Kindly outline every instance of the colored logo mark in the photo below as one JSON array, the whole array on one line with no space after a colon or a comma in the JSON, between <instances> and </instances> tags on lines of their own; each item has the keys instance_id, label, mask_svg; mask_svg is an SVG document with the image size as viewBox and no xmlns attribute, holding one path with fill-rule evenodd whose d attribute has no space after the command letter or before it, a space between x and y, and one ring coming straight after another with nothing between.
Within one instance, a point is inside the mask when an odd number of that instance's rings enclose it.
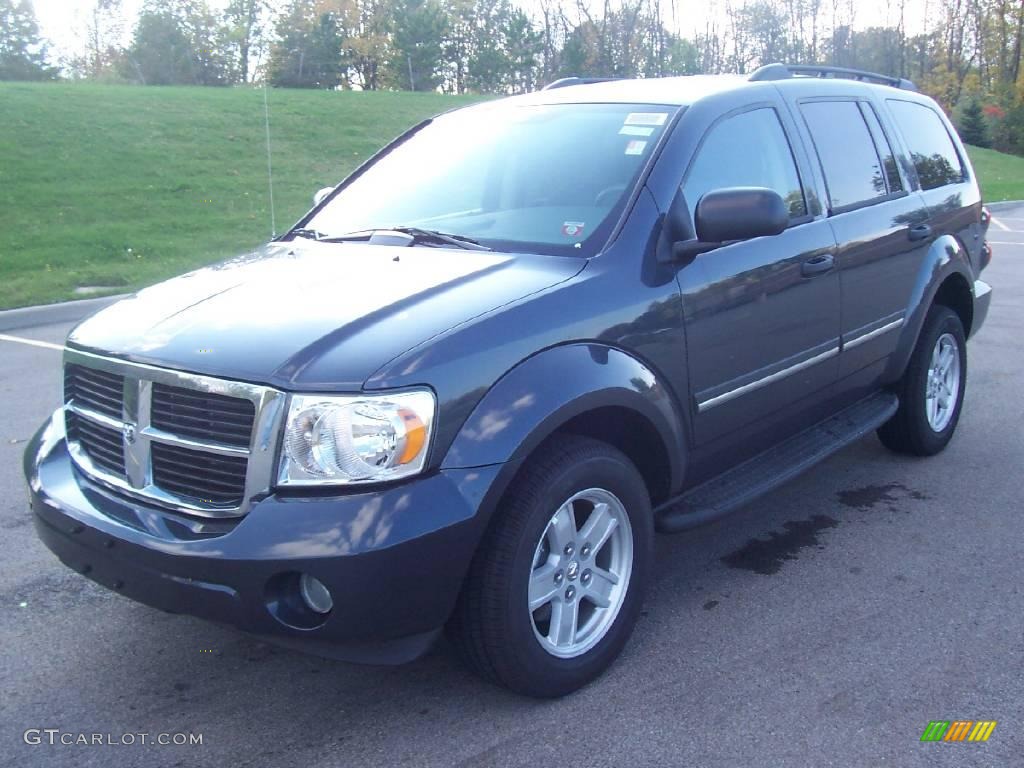
<instances>
[{"instance_id":1,"label":"colored logo mark","mask_svg":"<svg viewBox=\"0 0 1024 768\"><path fill-rule=\"evenodd\" d=\"M922 735L920 741L960 741L983 742L988 740L997 725L997 721L930 721Z\"/></svg>"}]
</instances>

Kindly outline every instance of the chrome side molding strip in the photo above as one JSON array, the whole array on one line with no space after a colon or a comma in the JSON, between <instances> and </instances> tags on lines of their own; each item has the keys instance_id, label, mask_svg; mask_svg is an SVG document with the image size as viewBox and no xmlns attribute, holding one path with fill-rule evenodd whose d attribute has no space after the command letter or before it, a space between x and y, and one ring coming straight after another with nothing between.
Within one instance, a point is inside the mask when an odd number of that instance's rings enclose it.
<instances>
[{"instance_id":1,"label":"chrome side molding strip","mask_svg":"<svg viewBox=\"0 0 1024 768\"><path fill-rule=\"evenodd\" d=\"M839 345L767 376L698 403L698 412L705 412L716 406L734 399L742 395L756 390L799 372L838 355L840 350Z\"/></svg>"},{"instance_id":2,"label":"chrome side molding strip","mask_svg":"<svg viewBox=\"0 0 1024 768\"><path fill-rule=\"evenodd\" d=\"M853 348L857 346L880 336L893 330L900 328L904 323L904 318L901 317L884 325L843 342L843 349Z\"/></svg>"}]
</instances>

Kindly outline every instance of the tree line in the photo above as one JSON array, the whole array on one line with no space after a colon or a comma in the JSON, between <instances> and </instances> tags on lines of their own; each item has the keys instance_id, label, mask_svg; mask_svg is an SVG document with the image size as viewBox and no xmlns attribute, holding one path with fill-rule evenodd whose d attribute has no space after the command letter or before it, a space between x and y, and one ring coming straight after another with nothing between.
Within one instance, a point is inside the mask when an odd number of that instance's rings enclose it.
<instances>
[{"instance_id":1,"label":"tree line","mask_svg":"<svg viewBox=\"0 0 1024 768\"><path fill-rule=\"evenodd\" d=\"M261 81L280 87L371 90L386 89L507 94L530 91L562 76L647 77L696 73L749 72L765 62L806 62L865 69L912 79L953 114L970 141L1024 153L1024 73L1022 67L1024 0L927 0L927 31L908 30L908 0L890 0L887 26L857 27L857 0L711 0L705 28L685 37L675 31L686 8L671 0L535 0L527 11L511 0L232 0L214 9L206 0L146 0L129 30L120 0L94 0L78 29L79 50L53 53L40 37L30 0L0 0L0 79L52 79L60 77L146 84L234 85Z\"/></svg>"}]
</instances>

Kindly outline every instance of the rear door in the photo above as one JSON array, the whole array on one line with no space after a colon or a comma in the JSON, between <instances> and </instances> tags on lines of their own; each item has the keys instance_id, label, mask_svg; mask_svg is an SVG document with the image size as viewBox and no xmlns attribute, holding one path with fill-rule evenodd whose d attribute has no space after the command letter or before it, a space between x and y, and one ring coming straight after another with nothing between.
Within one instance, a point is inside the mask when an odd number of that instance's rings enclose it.
<instances>
[{"instance_id":1,"label":"rear door","mask_svg":"<svg viewBox=\"0 0 1024 768\"><path fill-rule=\"evenodd\" d=\"M776 103L758 103L722 115L706 129L685 175L682 190L691 213L703 195L716 189L740 186L768 187L779 193L790 207L790 226L782 234L729 244L699 256L681 269L678 277L683 298L691 389L694 396L694 429L697 445L706 445L731 432L813 399L809 396L829 387L836 380L839 343L839 282L833 263L835 242L827 222L811 214L791 140L792 124Z\"/></svg>"},{"instance_id":2,"label":"rear door","mask_svg":"<svg viewBox=\"0 0 1024 768\"><path fill-rule=\"evenodd\" d=\"M920 102L891 97L884 102L908 152L908 170L916 176L930 217L929 223L935 237L947 234L953 235L968 252L976 267L981 268L981 197L960 143L956 138L951 125L934 107Z\"/></svg>"},{"instance_id":3,"label":"rear door","mask_svg":"<svg viewBox=\"0 0 1024 768\"><path fill-rule=\"evenodd\" d=\"M863 370L865 374L855 380L858 386L868 386L881 374L882 362L895 348L923 254L933 240L924 199L911 189L895 158L891 139L881 124L875 106L865 97L822 96L799 100L796 107L816 157L826 196L825 207L838 245L836 255L841 290L840 313L842 348L839 376L844 380Z\"/></svg>"}]
</instances>

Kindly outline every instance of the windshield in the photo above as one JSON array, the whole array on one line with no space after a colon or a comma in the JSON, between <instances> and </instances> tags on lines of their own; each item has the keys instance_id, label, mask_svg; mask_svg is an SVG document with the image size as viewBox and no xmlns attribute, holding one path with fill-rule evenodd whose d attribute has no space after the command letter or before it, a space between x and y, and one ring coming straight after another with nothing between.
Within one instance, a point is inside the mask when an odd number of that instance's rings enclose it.
<instances>
[{"instance_id":1,"label":"windshield","mask_svg":"<svg viewBox=\"0 0 1024 768\"><path fill-rule=\"evenodd\" d=\"M470 239L497 250L592 256L604 244L640 172L675 108L663 106L605 104L561 104L533 106L482 105L440 116L388 152L342 189L303 225L303 229L328 238L369 230L414 226Z\"/></svg>"}]
</instances>

